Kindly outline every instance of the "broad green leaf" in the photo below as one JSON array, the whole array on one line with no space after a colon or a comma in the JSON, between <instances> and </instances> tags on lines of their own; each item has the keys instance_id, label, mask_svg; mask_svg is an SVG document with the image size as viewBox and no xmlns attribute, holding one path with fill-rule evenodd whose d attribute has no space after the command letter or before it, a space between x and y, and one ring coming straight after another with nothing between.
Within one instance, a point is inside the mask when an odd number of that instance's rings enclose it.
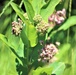
<instances>
[{"instance_id":1,"label":"broad green leaf","mask_svg":"<svg viewBox=\"0 0 76 75\"><path fill-rule=\"evenodd\" d=\"M18 75L16 70L15 59L16 57L11 51L5 44L6 43L3 43L0 39L0 75Z\"/></svg>"},{"instance_id":2,"label":"broad green leaf","mask_svg":"<svg viewBox=\"0 0 76 75\"><path fill-rule=\"evenodd\" d=\"M56 63L51 63L53 64L49 65L55 69L52 71L52 74L58 75L62 75L66 66L65 65L63 62L54 62Z\"/></svg>"},{"instance_id":3,"label":"broad green leaf","mask_svg":"<svg viewBox=\"0 0 76 75\"><path fill-rule=\"evenodd\" d=\"M31 22L33 22L33 18L35 14L35 13L31 4L28 0L23 0L25 7L26 11Z\"/></svg>"},{"instance_id":4,"label":"broad green leaf","mask_svg":"<svg viewBox=\"0 0 76 75\"><path fill-rule=\"evenodd\" d=\"M0 39L8 46L10 46L9 42L8 44L8 39L2 34L0 34Z\"/></svg>"},{"instance_id":5,"label":"broad green leaf","mask_svg":"<svg viewBox=\"0 0 76 75\"><path fill-rule=\"evenodd\" d=\"M22 13L23 15L24 12L18 5L13 2L10 3L10 4L14 10L18 13Z\"/></svg>"},{"instance_id":6,"label":"broad green leaf","mask_svg":"<svg viewBox=\"0 0 76 75\"><path fill-rule=\"evenodd\" d=\"M1 62L0 62L0 67L2 67L4 65L4 68L2 70L0 69L0 73L1 75L6 75L6 74L8 75L10 74L13 75L14 74L14 75L17 75L15 68L16 68L15 65L14 65L15 63L14 60L15 60L16 56L14 55L15 53L17 54L13 48L13 46L10 45L10 43L8 42L8 39L3 34L0 34L0 43L2 41L2 44L4 43L4 45L0 47L1 49L0 49L0 60ZM14 54L12 54L12 52L10 52L11 51L10 49L12 48L13 50L12 50ZM3 73L1 73L1 70ZM11 67L12 64L13 66ZM11 69L9 69L11 67ZM3 63L6 62L6 63ZM2 51L2 50L4 50ZM5 68L5 67L7 67ZM11 69L13 69L11 70ZM12 70L14 70L12 71ZM13 56L12 55L13 55ZM13 57L14 56L14 57ZM9 59L9 60L8 59ZM4 64L5 64L5 65ZM6 69L7 68L7 69ZM9 70L8 69L9 69Z\"/></svg>"},{"instance_id":7,"label":"broad green leaf","mask_svg":"<svg viewBox=\"0 0 76 75\"><path fill-rule=\"evenodd\" d=\"M20 37L18 36L14 36L16 35L10 34L12 33L8 31L6 35L8 39L8 43L9 43L12 48L13 46L13 48L17 53L20 57L24 57L23 48L24 45ZM10 31L11 31L11 30L10 29ZM13 39L13 40L12 41L12 39Z\"/></svg>"},{"instance_id":8,"label":"broad green leaf","mask_svg":"<svg viewBox=\"0 0 76 75\"><path fill-rule=\"evenodd\" d=\"M49 16L54 12L55 8L57 5L61 0L50 0L49 5L48 3L47 7L42 7L41 11L40 12L41 15L45 21L47 21Z\"/></svg>"},{"instance_id":9,"label":"broad green leaf","mask_svg":"<svg viewBox=\"0 0 76 75\"><path fill-rule=\"evenodd\" d=\"M25 30L22 30L21 35L20 35L22 40L24 44L24 45L29 46L29 41L25 32L23 31Z\"/></svg>"},{"instance_id":10,"label":"broad green leaf","mask_svg":"<svg viewBox=\"0 0 76 75\"><path fill-rule=\"evenodd\" d=\"M76 25L76 16L72 16L70 17L69 17L65 23L60 27L59 26L58 31L62 30L66 30L70 27Z\"/></svg>"},{"instance_id":11,"label":"broad green leaf","mask_svg":"<svg viewBox=\"0 0 76 75\"><path fill-rule=\"evenodd\" d=\"M19 58L20 58L18 54L17 54L15 50L16 50L8 41L8 40L4 35L0 34L0 38L9 48L9 50L10 48L12 52Z\"/></svg>"},{"instance_id":12,"label":"broad green leaf","mask_svg":"<svg viewBox=\"0 0 76 75\"><path fill-rule=\"evenodd\" d=\"M36 46L38 41L37 38L38 37L37 34L36 28L31 24L27 25L26 24L26 28L25 32L30 42L31 47L32 47Z\"/></svg>"},{"instance_id":13,"label":"broad green leaf","mask_svg":"<svg viewBox=\"0 0 76 75\"><path fill-rule=\"evenodd\" d=\"M40 1L36 0L32 0L31 2L33 3L31 3L35 12L35 14L39 14L40 12L41 7L45 4L44 0L38 0Z\"/></svg>"},{"instance_id":14,"label":"broad green leaf","mask_svg":"<svg viewBox=\"0 0 76 75\"><path fill-rule=\"evenodd\" d=\"M32 75L51 75L52 71L52 68L48 66L44 67L39 67L35 70L34 70Z\"/></svg>"},{"instance_id":15,"label":"broad green leaf","mask_svg":"<svg viewBox=\"0 0 76 75\"><path fill-rule=\"evenodd\" d=\"M35 27L33 25L29 25L29 32L28 37L30 41L31 47L32 47L36 46L38 41L37 38L37 33Z\"/></svg>"}]
</instances>

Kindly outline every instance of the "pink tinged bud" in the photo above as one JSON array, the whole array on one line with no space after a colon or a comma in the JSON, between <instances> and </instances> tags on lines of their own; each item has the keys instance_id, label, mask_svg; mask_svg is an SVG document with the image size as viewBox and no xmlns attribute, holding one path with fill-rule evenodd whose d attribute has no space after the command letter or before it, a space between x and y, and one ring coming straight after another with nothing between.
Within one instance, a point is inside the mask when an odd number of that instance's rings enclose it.
<instances>
[{"instance_id":1,"label":"pink tinged bud","mask_svg":"<svg viewBox=\"0 0 76 75\"><path fill-rule=\"evenodd\" d=\"M61 24L65 19L62 15L61 17L57 15L55 18L55 22L58 24Z\"/></svg>"},{"instance_id":2,"label":"pink tinged bud","mask_svg":"<svg viewBox=\"0 0 76 75\"><path fill-rule=\"evenodd\" d=\"M65 19L64 17L60 17L59 20L63 22Z\"/></svg>"},{"instance_id":3,"label":"pink tinged bud","mask_svg":"<svg viewBox=\"0 0 76 75\"><path fill-rule=\"evenodd\" d=\"M41 58L39 58L38 61L41 61Z\"/></svg>"},{"instance_id":4,"label":"pink tinged bud","mask_svg":"<svg viewBox=\"0 0 76 75\"><path fill-rule=\"evenodd\" d=\"M64 9L62 9L62 11L66 16L66 10Z\"/></svg>"},{"instance_id":5,"label":"pink tinged bud","mask_svg":"<svg viewBox=\"0 0 76 75\"><path fill-rule=\"evenodd\" d=\"M44 50L42 53L44 56L46 54Z\"/></svg>"},{"instance_id":6,"label":"pink tinged bud","mask_svg":"<svg viewBox=\"0 0 76 75\"><path fill-rule=\"evenodd\" d=\"M48 19L49 22L53 22L54 18L55 18L55 14L51 15Z\"/></svg>"},{"instance_id":7,"label":"pink tinged bud","mask_svg":"<svg viewBox=\"0 0 76 75\"><path fill-rule=\"evenodd\" d=\"M54 43L58 46L60 46L60 42L56 42Z\"/></svg>"},{"instance_id":8,"label":"pink tinged bud","mask_svg":"<svg viewBox=\"0 0 76 75\"><path fill-rule=\"evenodd\" d=\"M54 56L50 54L51 55L49 55L51 59L52 57Z\"/></svg>"},{"instance_id":9,"label":"pink tinged bud","mask_svg":"<svg viewBox=\"0 0 76 75\"><path fill-rule=\"evenodd\" d=\"M64 9L61 10L63 11L58 11L55 13L61 17L64 17L65 19L66 15L66 10Z\"/></svg>"},{"instance_id":10,"label":"pink tinged bud","mask_svg":"<svg viewBox=\"0 0 76 75\"><path fill-rule=\"evenodd\" d=\"M58 50L54 44L48 44L47 46L46 44L42 50L42 53L40 55L41 61L44 62L49 62L51 59L52 61L52 59L58 51Z\"/></svg>"},{"instance_id":11,"label":"pink tinged bud","mask_svg":"<svg viewBox=\"0 0 76 75\"><path fill-rule=\"evenodd\" d=\"M44 57L44 60L46 60L48 59Z\"/></svg>"},{"instance_id":12,"label":"pink tinged bud","mask_svg":"<svg viewBox=\"0 0 76 75\"><path fill-rule=\"evenodd\" d=\"M47 45L47 49L50 49L50 45Z\"/></svg>"},{"instance_id":13,"label":"pink tinged bud","mask_svg":"<svg viewBox=\"0 0 76 75\"><path fill-rule=\"evenodd\" d=\"M43 53L41 53L40 56L43 56Z\"/></svg>"}]
</instances>

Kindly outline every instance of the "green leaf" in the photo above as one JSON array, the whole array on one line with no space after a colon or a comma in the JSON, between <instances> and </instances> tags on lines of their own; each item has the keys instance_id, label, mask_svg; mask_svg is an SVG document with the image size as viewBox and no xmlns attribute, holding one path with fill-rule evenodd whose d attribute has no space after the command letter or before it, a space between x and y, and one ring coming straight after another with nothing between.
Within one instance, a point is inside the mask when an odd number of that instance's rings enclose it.
<instances>
[{"instance_id":1,"label":"green leaf","mask_svg":"<svg viewBox=\"0 0 76 75\"><path fill-rule=\"evenodd\" d=\"M23 0L25 7L26 11L31 22L33 22L33 18L35 14L35 13L31 4L28 0Z\"/></svg>"},{"instance_id":2,"label":"green leaf","mask_svg":"<svg viewBox=\"0 0 76 75\"><path fill-rule=\"evenodd\" d=\"M10 46L12 46L19 56L22 57L24 56L23 51L23 47L24 45L20 37L16 36L12 34L11 34L10 30L11 32L11 28L9 28L6 35L8 39L8 44L9 42ZM13 39L13 40L12 41L12 39Z\"/></svg>"},{"instance_id":3,"label":"green leaf","mask_svg":"<svg viewBox=\"0 0 76 75\"><path fill-rule=\"evenodd\" d=\"M22 30L21 35L20 35L23 43L25 44L23 45L29 46L29 41L25 32L23 31L25 30Z\"/></svg>"},{"instance_id":4,"label":"green leaf","mask_svg":"<svg viewBox=\"0 0 76 75\"><path fill-rule=\"evenodd\" d=\"M68 43L63 44L59 49L59 53L55 56L57 56L58 60L62 60L65 59L66 53L67 55L69 48L70 50L71 45ZM63 59L63 57L64 57L64 58Z\"/></svg>"},{"instance_id":5,"label":"green leaf","mask_svg":"<svg viewBox=\"0 0 76 75\"><path fill-rule=\"evenodd\" d=\"M61 75L63 74L65 68L65 64L62 62L54 62L56 63L52 63L51 66L52 67L55 69L52 71L52 74Z\"/></svg>"},{"instance_id":6,"label":"green leaf","mask_svg":"<svg viewBox=\"0 0 76 75\"><path fill-rule=\"evenodd\" d=\"M8 40L4 35L0 34L0 39L8 46L10 46L10 43L9 45Z\"/></svg>"},{"instance_id":7,"label":"green leaf","mask_svg":"<svg viewBox=\"0 0 76 75\"><path fill-rule=\"evenodd\" d=\"M32 47L36 46L38 41L37 38L38 37L37 34L36 27L35 29L34 25L30 24L28 25L26 25L26 27L25 32L30 42L31 47Z\"/></svg>"},{"instance_id":8,"label":"green leaf","mask_svg":"<svg viewBox=\"0 0 76 75\"><path fill-rule=\"evenodd\" d=\"M76 16L72 16L70 17L69 17L65 23L60 27L59 26L58 31L62 30L66 30L70 27L76 25Z\"/></svg>"},{"instance_id":9,"label":"green leaf","mask_svg":"<svg viewBox=\"0 0 76 75\"><path fill-rule=\"evenodd\" d=\"M27 21L25 17L23 16L24 12L18 5L13 2L10 3L10 4L16 13L22 20L26 25L27 23Z\"/></svg>"},{"instance_id":10,"label":"green leaf","mask_svg":"<svg viewBox=\"0 0 76 75\"><path fill-rule=\"evenodd\" d=\"M39 67L35 70L34 70L32 75L51 75L52 71L52 68L48 66L44 67Z\"/></svg>"},{"instance_id":11,"label":"green leaf","mask_svg":"<svg viewBox=\"0 0 76 75\"><path fill-rule=\"evenodd\" d=\"M3 43L0 39L0 75L18 75L17 70L16 72L16 68L15 59L16 57L10 50L6 45L7 44ZM0 36L1 38L1 34Z\"/></svg>"},{"instance_id":12,"label":"green leaf","mask_svg":"<svg viewBox=\"0 0 76 75\"><path fill-rule=\"evenodd\" d=\"M42 0L37 1L39 0L32 0L32 2L31 3L35 12L35 14L39 14L40 12L41 7L46 3Z\"/></svg>"},{"instance_id":13,"label":"green leaf","mask_svg":"<svg viewBox=\"0 0 76 75\"><path fill-rule=\"evenodd\" d=\"M4 35L0 34L0 38L11 50L16 56L20 59L19 55L17 54L15 50L17 49L13 48L13 46L11 46L9 42L8 41L8 40Z\"/></svg>"},{"instance_id":14,"label":"green leaf","mask_svg":"<svg viewBox=\"0 0 76 75\"><path fill-rule=\"evenodd\" d=\"M17 13L17 14L21 13L20 14L22 13L23 15L24 12L18 5L13 2L10 3L10 4L12 7Z\"/></svg>"},{"instance_id":15,"label":"green leaf","mask_svg":"<svg viewBox=\"0 0 76 75\"><path fill-rule=\"evenodd\" d=\"M45 6L43 7L42 8L40 12L41 15L45 21L47 21L49 16L54 12L55 8L60 1L61 0L50 0L49 4L48 4L46 8Z\"/></svg>"}]
</instances>

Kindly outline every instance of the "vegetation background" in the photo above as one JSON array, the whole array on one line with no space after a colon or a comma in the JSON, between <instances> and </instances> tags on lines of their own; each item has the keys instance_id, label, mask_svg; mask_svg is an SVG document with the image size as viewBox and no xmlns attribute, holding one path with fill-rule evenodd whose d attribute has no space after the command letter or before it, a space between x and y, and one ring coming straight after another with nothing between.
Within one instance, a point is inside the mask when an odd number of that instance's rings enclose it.
<instances>
[{"instance_id":1,"label":"vegetation background","mask_svg":"<svg viewBox=\"0 0 76 75\"><path fill-rule=\"evenodd\" d=\"M76 68L76 25L73 26L72 25L69 29L68 27L69 31L68 33L68 30L62 31L61 31L54 36L55 38L53 39L54 41L57 40L61 42L61 48L59 49L64 49L63 53L64 52L65 53L62 57L61 61L65 62L66 63L72 64L71 65L71 67L68 65L69 64L65 64L69 66L67 67L70 67L70 68L66 68L68 69L64 72L64 75L72 75L76 75L76 70L75 72ZM9 40L8 40L11 45L16 48L16 52L22 56L23 54L21 52L23 45L23 43L21 46L20 42L21 44L20 38L16 37L13 35L12 35L11 31L12 27L11 29L11 24L14 19L16 15L16 14L12 8L12 7L9 6L5 11L1 17L0 15L0 33L6 36ZM18 74L16 70L16 66L15 59L16 57L5 43L0 40L0 75L18 75ZM76 0L72 0L71 15L72 17L73 15L76 16ZM0 0L0 13L2 12L3 8L5 8L7 4L10 0ZM69 8L68 9L67 5L69 6L69 0L63 0L64 2L64 4L67 10L67 17L69 13ZM21 1L22 0L14 0L15 3L19 5ZM70 48L69 49L66 43L67 43L67 39L69 44L70 44ZM22 5L22 9L26 12L25 8L24 10L24 5ZM56 7L59 8L61 6L63 6L63 4L60 5ZM65 49L68 48L67 50ZM69 74L68 73L69 71Z\"/></svg>"}]
</instances>

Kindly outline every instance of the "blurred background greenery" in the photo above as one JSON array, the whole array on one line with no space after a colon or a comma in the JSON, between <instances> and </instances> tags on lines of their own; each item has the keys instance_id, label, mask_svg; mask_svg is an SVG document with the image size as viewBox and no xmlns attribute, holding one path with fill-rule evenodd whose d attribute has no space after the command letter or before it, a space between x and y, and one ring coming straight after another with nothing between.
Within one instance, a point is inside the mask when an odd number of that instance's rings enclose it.
<instances>
[{"instance_id":1,"label":"blurred background greenery","mask_svg":"<svg viewBox=\"0 0 76 75\"><path fill-rule=\"evenodd\" d=\"M0 75L17 75L16 66L15 60L16 56L14 55L8 47L9 46L6 46L0 39ZM12 36L11 28L11 24L16 14L14 12L10 6L5 10L4 14L0 17L0 33L1 33L5 35L9 38L10 44L16 45L18 42L18 40L13 42L13 40L15 40L14 36ZM0 0L0 14L5 6L6 8L6 4L11 0ZM20 0L15 0L15 1L18 5L20 2Z\"/></svg>"}]
</instances>

